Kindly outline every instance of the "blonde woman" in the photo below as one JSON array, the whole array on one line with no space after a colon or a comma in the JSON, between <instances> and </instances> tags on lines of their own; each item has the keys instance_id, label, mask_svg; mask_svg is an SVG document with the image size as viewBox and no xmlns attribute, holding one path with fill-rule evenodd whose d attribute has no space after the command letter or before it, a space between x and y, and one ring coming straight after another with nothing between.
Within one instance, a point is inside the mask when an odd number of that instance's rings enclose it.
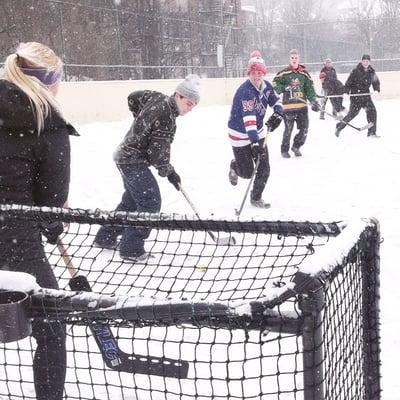
<instances>
[{"instance_id":1,"label":"blonde woman","mask_svg":"<svg viewBox=\"0 0 400 400\"><path fill-rule=\"evenodd\" d=\"M63 206L67 200L70 176L70 148L69 135L77 135L75 129L65 121L61 114L55 97L57 93L63 70L62 62L51 49L40 43L31 42L20 44L16 51L7 57L0 75L0 204L8 203L41 206ZM42 243L42 232L52 241L62 232L62 225L48 226L44 233L43 227L34 222L10 221L0 221L0 269L26 272L35 276L39 285L48 288L58 288L58 284L45 255ZM63 393L66 367L65 328L62 324L35 321L32 327L32 334L37 343L33 365L36 398L40 400L59 400L63 398Z\"/></svg>"}]
</instances>

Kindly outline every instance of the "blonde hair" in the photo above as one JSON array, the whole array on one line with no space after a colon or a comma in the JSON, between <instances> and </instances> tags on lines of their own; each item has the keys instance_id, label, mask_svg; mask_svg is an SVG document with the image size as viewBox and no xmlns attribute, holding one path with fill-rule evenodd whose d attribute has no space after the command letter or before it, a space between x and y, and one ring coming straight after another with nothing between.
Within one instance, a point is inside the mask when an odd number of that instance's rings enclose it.
<instances>
[{"instance_id":1,"label":"blonde hair","mask_svg":"<svg viewBox=\"0 0 400 400\"><path fill-rule=\"evenodd\" d=\"M29 42L25 43L20 43L15 53L8 56L5 61L0 77L18 86L29 98L37 124L38 134L44 129L44 120L48 115L52 107L59 111L59 107L55 98L48 88L36 78L28 75L23 72L22 68L43 68L50 72L61 71L63 64L60 58L48 47L40 43L34 42Z\"/></svg>"}]
</instances>

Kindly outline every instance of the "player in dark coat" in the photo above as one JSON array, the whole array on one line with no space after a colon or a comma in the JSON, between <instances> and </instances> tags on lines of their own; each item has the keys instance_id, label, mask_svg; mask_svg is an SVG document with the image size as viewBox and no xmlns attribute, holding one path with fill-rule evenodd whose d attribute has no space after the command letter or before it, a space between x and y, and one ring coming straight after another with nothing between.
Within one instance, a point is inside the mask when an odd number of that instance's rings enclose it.
<instances>
[{"instance_id":1,"label":"player in dark coat","mask_svg":"<svg viewBox=\"0 0 400 400\"><path fill-rule=\"evenodd\" d=\"M143 90L131 93L128 98L128 105L135 119L124 139L117 149L114 154L114 160L122 176L125 189L121 201L115 210L157 213L161 210L161 196L158 183L149 167L154 167L161 177L166 177L176 189L180 190L181 179L170 162L170 150L176 131L176 118L191 111L200 100L199 89L199 78L195 75L188 75L185 80L178 85L173 96L168 96L155 91ZM149 255L145 252L144 241L149 236L151 229L131 227L124 229L102 225L96 236L94 244L98 247L107 248L116 248L118 235L122 235L119 246L120 256L124 259L135 262L144 260Z\"/></svg>"},{"instance_id":2,"label":"player in dark coat","mask_svg":"<svg viewBox=\"0 0 400 400\"><path fill-rule=\"evenodd\" d=\"M63 206L67 200L70 176L70 148L69 135L78 135L73 127L65 121L61 115L54 97L57 91L62 72L62 61L46 46L33 42L21 44L15 53L7 56L0 80L0 203L39 206ZM54 243L63 229L62 224L42 226L34 222L4 219L0 223L0 268L4 270L23 272L33 275L41 287L57 289L58 284L44 252L41 233L45 230L47 236ZM32 334L37 343L33 365L36 400L62 400L66 368L65 329L64 324L54 322L48 323L36 320L32 323ZM47 113L43 110L44 106L48 109Z\"/></svg>"},{"instance_id":3,"label":"player in dark coat","mask_svg":"<svg viewBox=\"0 0 400 400\"><path fill-rule=\"evenodd\" d=\"M377 123L377 114L375 106L369 94L369 89L371 84L375 92L380 92L380 81L370 63L370 56L366 54L362 58L361 62L357 66L350 74L345 84L345 93L350 94L350 106L348 114L336 126L335 136L339 137L341 130L346 126L345 122L348 123L355 117L356 117L362 108L366 109L367 120L371 125L368 130L368 137L377 137L376 133ZM356 95L360 93L360 97Z\"/></svg>"},{"instance_id":4,"label":"player in dark coat","mask_svg":"<svg viewBox=\"0 0 400 400\"><path fill-rule=\"evenodd\" d=\"M343 104L344 85L337 77L336 71L332 64L331 58L325 60L324 67L321 69L319 77L321 81L323 92L323 96L333 96L335 97L330 97L333 113L334 116L345 111ZM320 119L324 119L325 109L327 101L329 97L325 97L321 102L321 106Z\"/></svg>"}]
</instances>

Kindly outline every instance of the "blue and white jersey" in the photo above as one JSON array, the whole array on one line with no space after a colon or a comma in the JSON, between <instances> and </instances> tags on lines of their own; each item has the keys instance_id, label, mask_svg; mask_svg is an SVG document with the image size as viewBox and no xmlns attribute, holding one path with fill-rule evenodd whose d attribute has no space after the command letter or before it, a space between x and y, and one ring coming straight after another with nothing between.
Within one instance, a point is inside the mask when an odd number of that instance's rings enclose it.
<instances>
[{"instance_id":1,"label":"blue and white jersey","mask_svg":"<svg viewBox=\"0 0 400 400\"><path fill-rule=\"evenodd\" d=\"M257 141L265 137L263 120L268 106L273 107L274 111L283 114L283 110L281 100L269 82L264 80L260 90L258 90L248 79L238 88L235 94L232 105L231 112L228 124L230 141L233 147L240 147L248 145Z\"/></svg>"}]
</instances>

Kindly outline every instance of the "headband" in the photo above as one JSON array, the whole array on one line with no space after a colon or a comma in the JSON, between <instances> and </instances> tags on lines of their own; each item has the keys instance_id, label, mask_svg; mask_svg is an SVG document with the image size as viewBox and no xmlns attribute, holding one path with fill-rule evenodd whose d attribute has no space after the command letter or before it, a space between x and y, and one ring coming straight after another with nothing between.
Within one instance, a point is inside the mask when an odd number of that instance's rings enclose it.
<instances>
[{"instance_id":1,"label":"headband","mask_svg":"<svg viewBox=\"0 0 400 400\"><path fill-rule=\"evenodd\" d=\"M40 82L46 86L50 86L54 84L60 80L63 72L62 68L58 68L60 69L54 71L50 71L45 68L23 68L25 67L21 68L21 69L24 74L27 75L37 78Z\"/></svg>"}]
</instances>

